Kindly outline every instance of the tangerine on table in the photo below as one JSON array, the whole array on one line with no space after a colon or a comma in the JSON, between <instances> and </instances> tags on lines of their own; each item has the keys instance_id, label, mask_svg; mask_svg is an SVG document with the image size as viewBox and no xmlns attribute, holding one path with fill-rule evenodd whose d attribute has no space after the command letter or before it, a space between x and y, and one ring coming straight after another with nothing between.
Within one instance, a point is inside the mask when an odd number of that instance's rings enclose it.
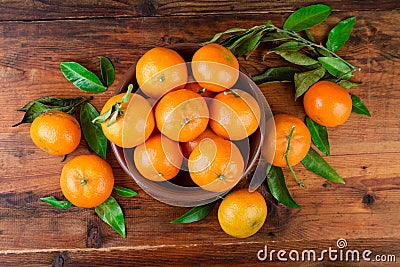
<instances>
[{"instance_id":1,"label":"tangerine on table","mask_svg":"<svg viewBox=\"0 0 400 267\"><path fill-rule=\"evenodd\" d=\"M209 111L205 99L198 94L188 89L182 89L170 92L163 96L156 106L155 109L156 124L161 133L173 140L183 142L187 142L193 140L201 134L207 127L209 119Z\"/></svg>"},{"instance_id":2,"label":"tangerine on table","mask_svg":"<svg viewBox=\"0 0 400 267\"><path fill-rule=\"evenodd\" d=\"M121 109L123 112L123 116L117 116L115 123L107 127L108 119L101 124L102 130L107 139L120 147L131 148L144 142L150 135L154 129L155 123L151 105L141 96L137 94L131 94L129 103L122 103ZM117 102L122 102L122 98L126 93L122 93L112 97L106 102L101 111L101 115L105 113Z\"/></svg>"},{"instance_id":3,"label":"tangerine on table","mask_svg":"<svg viewBox=\"0 0 400 267\"><path fill-rule=\"evenodd\" d=\"M275 123L275 132L271 131L268 132L267 140L273 140L273 142L269 142L267 150L271 150L275 148L275 153L272 165L280 167L286 167L287 165L285 154L288 144L288 138L293 127L295 127L292 136L290 144L290 149L288 153L288 159L291 166L297 165L307 154L311 145L311 136L306 124L298 118L294 116L286 114L276 114L273 118L268 120L266 126L268 128L274 127L271 124ZM263 151L263 153L270 153L267 151Z\"/></svg>"},{"instance_id":4,"label":"tangerine on table","mask_svg":"<svg viewBox=\"0 0 400 267\"><path fill-rule=\"evenodd\" d=\"M81 131L80 126L76 118L66 113L56 110L52 110L39 115L32 123L30 129L30 135L35 145L44 151L52 155L61 156L66 155L74 151L79 145L81 138Z\"/></svg>"},{"instance_id":5,"label":"tangerine on table","mask_svg":"<svg viewBox=\"0 0 400 267\"><path fill-rule=\"evenodd\" d=\"M210 127L215 133L226 139L235 140L240 140L245 138L255 132L259 125L260 117L260 108L255 98L245 91L237 89L232 89L227 91L217 94L211 102L210 109Z\"/></svg>"},{"instance_id":6,"label":"tangerine on table","mask_svg":"<svg viewBox=\"0 0 400 267\"><path fill-rule=\"evenodd\" d=\"M65 197L75 206L85 208L91 208L97 206L106 201L111 194L114 184L114 178L111 166L107 162L96 155L79 155L65 164L62 170L60 181L61 189Z\"/></svg>"},{"instance_id":7,"label":"tangerine on table","mask_svg":"<svg viewBox=\"0 0 400 267\"><path fill-rule=\"evenodd\" d=\"M221 45L213 43L214 44L208 44L198 49L193 56L191 65L194 78L201 86L212 92L220 92L232 87L238 79L239 75L239 64L237 59L229 49Z\"/></svg>"},{"instance_id":8,"label":"tangerine on table","mask_svg":"<svg viewBox=\"0 0 400 267\"><path fill-rule=\"evenodd\" d=\"M162 47L156 47L146 52L138 61L136 67L136 78L139 86L146 95L153 98L159 98L166 93L174 89L183 88L187 82L188 76L187 66L183 58L174 50Z\"/></svg>"},{"instance_id":9,"label":"tangerine on table","mask_svg":"<svg viewBox=\"0 0 400 267\"><path fill-rule=\"evenodd\" d=\"M266 220L267 214L267 206L264 198L258 191L250 192L245 188L230 193L226 196L225 196L218 209L218 218L220 225L224 232L234 237L241 238L245 238L253 235L260 230Z\"/></svg>"},{"instance_id":10,"label":"tangerine on table","mask_svg":"<svg viewBox=\"0 0 400 267\"><path fill-rule=\"evenodd\" d=\"M314 121L323 126L333 127L344 123L350 116L352 109L352 102L351 97L347 90L335 83L328 81L319 81L308 89L304 96L303 103L306 114Z\"/></svg>"},{"instance_id":11,"label":"tangerine on table","mask_svg":"<svg viewBox=\"0 0 400 267\"><path fill-rule=\"evenodd\" d=\"M183 160L180 148L179 143L159 134L155 134L149 138L146 142L136 147L134 151L134 162L137 169L145 178L155 181L163 181L171 179L177 175L180 169Z\"/></svg>"},{"instance_id":12,"label":"tangerine on table","mask_svg":"<svg viewBox=\"0 0 400 267\"><path fill-rule=\"evenodd\" d=\"M191 178L196 184L206 190L214 192L223 192L231 189L237 184L242 176L244 168L244 161L240 151L236 145L228 140L218 137L219 138L211 139L207 138L202 140L194 149L190 155L188 161L188 167Z\"/></svg>"},{"instance_id":13,"label":"tangerine on table","mask_svg":"<svg viewBox=\"0 0 400 267\"><path fill-rule=\"evenodd\" d=\"M210 128L206 128L206 130L195 139L194 140L182 143L181 144L181 145L183 156L188 159L191 153L194 149L203 139L207 138L214 139L220 137L214 133Z\"/></svg>"}]
</instances>

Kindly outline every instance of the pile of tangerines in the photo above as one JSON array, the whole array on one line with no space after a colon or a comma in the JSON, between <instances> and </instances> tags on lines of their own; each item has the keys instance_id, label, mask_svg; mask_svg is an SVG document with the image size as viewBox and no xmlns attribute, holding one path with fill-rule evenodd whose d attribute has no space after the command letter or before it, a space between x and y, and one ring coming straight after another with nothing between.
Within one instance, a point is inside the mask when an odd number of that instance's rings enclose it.
<instances>
[{"instance_id":1,"label":"pile of tangerines","mask_svg":"<svg viewBox=\"0 0 400 267\"><path fill-rule=\"evenodd\" d=\"M153 181L165 181L174 178L180 170L185 158L190 176L194 183L205 190L216 192L224 192L234 187L242 177L245 166L242 154L234 142L247 138L259 128L261 110L255 98L246 91L233 87L239 78L239 63L235 56L226 48L217 44L209 44L200 48L194 53L189 71L183 58L175 51L171 49L158 47L147 51L138 61L136 67L136 79L142 93L123 93L114 96L106 102L101 112L103 118L101 125L104 135L119 147L130 148L134 147L134 164L142 176ZM82 155L71 160L64 166L61 178L61 186L64 196L73 204L79 207L95 207L110 196L114 180L109 163L94 155ZM230 193L223 199L218 211L219 223L224 231L233 236L243 238L255 234L263 225L267 215L267 205L261 194L256 191L251 193L245 188ZM64 155L70 153L78 146L80 139L80 131L79 124L73 116L57 111L41 114L31 125L31 137L35 144L43 150L54 155ZM306 155L310 148L311 140L310 132L301 119L286 114L278 114L266 124L275 123L275 132L271 144L264 148L276 152L272 164L276 166L285 167L289 161L292 167L299 163ZM322 81L309 88L304 97L304 105L307 115L316 122L325 126L334 126L345 122L350 115L352 104L350 96L345 89L331 82ZM288 135L292 135L290 149L288 150ZM111 115L115 109L119 110L116 118Z\"/></svg>"}]
</instances>

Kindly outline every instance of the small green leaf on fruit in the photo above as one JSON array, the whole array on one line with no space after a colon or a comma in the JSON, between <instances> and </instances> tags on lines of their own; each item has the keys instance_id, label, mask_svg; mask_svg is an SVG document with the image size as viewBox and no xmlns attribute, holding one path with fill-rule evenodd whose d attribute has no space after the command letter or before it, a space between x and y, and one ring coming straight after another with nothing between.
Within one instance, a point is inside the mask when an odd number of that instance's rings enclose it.
<instances>
[{"instance_id":1,"label":"small green leaf on fruit","mask_svg":"<svg viewBox=\"0 0 400 267\"><path fill-rule=\"evenodd\" d=\"M195 222L203 219L213 210L215 203L216 202L213 202L208 204L200 206L195 207L190 210L180 217L170 222L172 224L183 224Z\"/></svg>"},{"instance_id":2,"label":"small green leaf on fruit","mask_svg":"<svg viewBox=\"0 0 400 267\"><path fill-rule=\"evenodd\" d=\"M123 197L132 197L137 196L137 192L136 192L131 189L125 187L119 186L114 186L112 192L117 195Z\"/></svg>"},{"instance_id":3,"label":"small green leaf on fruit","mask_svg":"<svg viewBox=\"0 0 400 267\"><path fill-rule=\"evenodd\" d=\"M354 95L351 95L352 103L352 112L358 114L369 116L371 116L371 115L368 109L361 100L361 99Z\"/></svg>"},{"instance_id":4,"label":"small green leaf on fruit","mask_svg":"<svg viewBox=\"0 0 400 267\"><path fill-rule=\"evenodd\" d=\"M129 84L127 90L127 92L123 95L122 100L123 103L128 103L130 99L132 90L133 90L133 85L131 84Z\"/></svg>"},{"instance_id":5,"label":"small green leaf on fruit","mask_svg":"<svg viewBox=\"0 0 400 267\"><path fill-rule=\"evenodd\" d=\"M344 184L345 182L330 165L312 148L310 148L309 152L301 162L307 169L316 174L324 178L333 182L338 183Z\"/></svg>"},{"instance_id":6,"label":"small green leaf on fruit","mask_svg":"<svg viewBox=\"0 0 400 267\"><path fill-rule=\"evenodd\" d=\"M111 195L107 200L95 208L95 210L97 214L104 222L108 224L115 230L123 237L125 238L126 236L126 232L124 218L122 210L120 206L116 200Z\"/></svg>"},{"instance_id":7,"label":"small green leaf on fruit","mask_svg":"<svg viewBox=\"0 0 400 267\"><path fill-rule=\"evenodd\" d=\"M68 201L64 201L58 200L53 196L49 196L51 197L39 198L43 201L57 208L62 209L67 209L71 207L72 205L72 203Z\"/></svg>"}]
</instances>

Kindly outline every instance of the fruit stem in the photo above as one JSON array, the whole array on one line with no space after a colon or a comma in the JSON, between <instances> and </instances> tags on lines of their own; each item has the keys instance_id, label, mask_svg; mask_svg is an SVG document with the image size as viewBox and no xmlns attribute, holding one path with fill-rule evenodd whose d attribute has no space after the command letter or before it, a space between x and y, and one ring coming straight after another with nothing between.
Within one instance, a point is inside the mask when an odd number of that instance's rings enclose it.
<instances>
[{"instance_id":1,"label":"fruit stem","mask_svg":"<svg viewBox=\"0 0 400 267\"><path fill-rule=\"evenodd\" d=\"M295 128L295 126L292 126L291 130L287 138L288 140L288 142L286 150L284 154L284 156L286 160L286 162L290 170L299 186L305 188L305 186L298 178L289 161L289 159L288 154L290 149L291 141Z\"/></svg>"},{"instance_id":2,"label":"fruit stem","mask_svg":"<svg viewBox=\"0 0 400 267\"><path fill-rule=\"evenodd\" d=\"M217 178L218 179L222 181L225 179L225 175L223 174L219 174Z\"/></svg>"},{"instance_id":3,"label":"fruit stem","mask_svg":"<svg viewBox=\"0 0 400 267\"><path fill-rule=\"evenodd\" d=\"M87 184L87 180L84 176L80 182L81 185L84 186Z\"/></svg>"},{"instance_id":4,"label":"fruit stem","mask_svg":"<svg viewBox=\"0 0 400 267\"><path fill-rule=\"evenodd\" d=\"M238 90L232 89L230 89L226 91L225 90L224 94L227 95L230 93L234 94L235 97L240 97L240 94L236 91Z\"/></svg>"}]
</instances>

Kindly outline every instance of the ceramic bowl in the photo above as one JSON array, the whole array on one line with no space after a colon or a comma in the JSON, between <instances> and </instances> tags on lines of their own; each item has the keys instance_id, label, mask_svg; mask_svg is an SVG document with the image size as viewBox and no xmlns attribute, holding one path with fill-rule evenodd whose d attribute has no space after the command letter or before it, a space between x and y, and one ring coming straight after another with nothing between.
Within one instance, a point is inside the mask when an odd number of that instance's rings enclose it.
<instances>
[{"instance_id":1,"label":"ceramic bowl","mask_svg":"<svg viewBox=\"0 0 400 267\"><path fill-rule=\"evenodd\" d=\"M174 178L168 181L160 182L154 182L143 177L136 168L133 161L133 154L134 148L124 149L111 143L111 146L117 160L125 172L146 192L154 198L170 205L190 207L206 204L211 202L223 196L226 192L221 193L211 192L202 189L192 182L188 171L182 171ZM260 107L261 111L260 125L257 131L248 138L240 141L234 141L239 148L245 160L245 169L241 179L248 179L249 190L253 192L264 180L272 159L267 159L261 155L261 151L268 140L266 140L267 132L275 129L266 129L266 121L272 117L272 114L268 104L259 88L255 85L245 71L241 67L239 80L234 87L248 92L256 99ZM125 92L129 84L133 84L135 90L139 90L135 75L136 63L134 63L123 76L116 88L114 94ZM193 54L200 46L196 44L181 43L172 45L168 47L178 52L184 58L186 62L190 62ZM188 65L189 70L191 65Z\"/></svg>"}]
</instances>

